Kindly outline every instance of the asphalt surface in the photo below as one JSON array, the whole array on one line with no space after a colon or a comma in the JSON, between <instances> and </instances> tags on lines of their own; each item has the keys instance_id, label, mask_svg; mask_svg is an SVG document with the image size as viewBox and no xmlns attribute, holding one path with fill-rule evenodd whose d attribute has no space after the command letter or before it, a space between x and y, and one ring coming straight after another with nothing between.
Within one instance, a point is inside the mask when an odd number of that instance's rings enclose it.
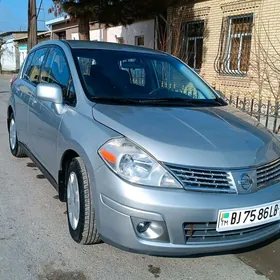
<instances>
[{"instance_id":1,"label":"asphalt surface","mask_svg":"<svg viewBox=\"0 0 280 280\"><path fill-rule=\"evenodd\" d=\"M227 280L247 280L252 279L261 280L268 279L263 273L267 275L272 279L280 279L279 260L279 243L277 242L265 247L237 256L233 254L195 258L163 258L134 254L122 251L106 244L102 244L95 246L82 246L73 242L69 236L66 219L66 205L58 201L56 191L44 177L30 159L15 159L10 153L8 145L8 136L6 126L6 105L9 95L9 77L0 75L0 280L19 279L59 280L112 279L160 279Z\"/></svg>"}]
</instances>

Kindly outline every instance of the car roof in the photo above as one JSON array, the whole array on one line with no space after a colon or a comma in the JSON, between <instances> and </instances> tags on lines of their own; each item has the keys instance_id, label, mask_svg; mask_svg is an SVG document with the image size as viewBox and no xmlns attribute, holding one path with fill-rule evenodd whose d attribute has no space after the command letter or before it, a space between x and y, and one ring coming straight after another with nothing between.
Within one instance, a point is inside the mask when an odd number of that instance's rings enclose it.
<instances>
[{"instance_id":1,"label":"car roof","mask_svg":"<svg viewBox=\"0 0 280 280\"><path fill-rule=\"evenodd\" d=\"M148 48L130 45L125 44L113 43L105 42L93 41L73 40L62 40L59 42L63 42L73 49L93 49L106 50L123 51L138 52L150 54L167 54L161 51L155 50ZM57 40L52 41L55 43L56 41ZM51 40L47 42L51 43Z\"/></svg>"}]
</instances>

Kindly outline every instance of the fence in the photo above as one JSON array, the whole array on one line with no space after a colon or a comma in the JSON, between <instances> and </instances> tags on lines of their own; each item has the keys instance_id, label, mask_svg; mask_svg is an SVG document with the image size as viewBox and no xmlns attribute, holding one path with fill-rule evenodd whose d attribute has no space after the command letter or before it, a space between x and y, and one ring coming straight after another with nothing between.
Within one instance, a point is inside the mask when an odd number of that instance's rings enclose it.
<instances>
[{"instance_id":1,"label":"fence","mask_svg":"<svg viewBox=\"0 0 280 280\"><path fill-rule=\"evenodd\" d=\"M261 123L266 127L275 133L278 133L280 128L280 112L279 114L280 106L280 101L270 100L263 101L260 99L251 99L244 97L245 98L236 97L231 94L228 98L227 96L226 99L230 104L254 117Z\"/></svg>"}]
</instances>

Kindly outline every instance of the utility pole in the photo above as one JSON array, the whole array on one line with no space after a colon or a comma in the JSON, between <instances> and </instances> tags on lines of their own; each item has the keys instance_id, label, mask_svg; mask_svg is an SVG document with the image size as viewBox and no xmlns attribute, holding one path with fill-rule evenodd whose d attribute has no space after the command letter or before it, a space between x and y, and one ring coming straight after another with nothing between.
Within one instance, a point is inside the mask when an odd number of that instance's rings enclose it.
<instances>
[{"instance_id":1,"label":"utility pole","mask_svg":"<svg viewBox=\"0 0 280 280\"><path fill-rule=\"evenodd\" d=\"M28 0L28 51L34 47L38 43L37 38L37 23L36 4L36 0Z\"/></svg>"}]
</instances>

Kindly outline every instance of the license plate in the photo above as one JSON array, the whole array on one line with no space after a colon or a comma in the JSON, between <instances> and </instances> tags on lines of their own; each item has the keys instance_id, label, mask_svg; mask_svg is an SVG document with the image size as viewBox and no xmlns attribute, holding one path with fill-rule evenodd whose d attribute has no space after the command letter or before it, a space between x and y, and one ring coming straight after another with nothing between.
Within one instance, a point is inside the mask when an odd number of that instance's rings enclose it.
<instances>
[{"instance_id":1,"label":"license plate","mask_svg":"<svg viewBox=\"0 0 280 280\"><path fill-rule=\"evenodd\" d=\"M280 220L280 201L276 201L271 203L270 203L253 207L234 209L224 210L220 210L218 216L218 220L216 230L219 232L235 230L241 229L248 228L261 225L275 221Z\"/></svg>"}]
</instances>

